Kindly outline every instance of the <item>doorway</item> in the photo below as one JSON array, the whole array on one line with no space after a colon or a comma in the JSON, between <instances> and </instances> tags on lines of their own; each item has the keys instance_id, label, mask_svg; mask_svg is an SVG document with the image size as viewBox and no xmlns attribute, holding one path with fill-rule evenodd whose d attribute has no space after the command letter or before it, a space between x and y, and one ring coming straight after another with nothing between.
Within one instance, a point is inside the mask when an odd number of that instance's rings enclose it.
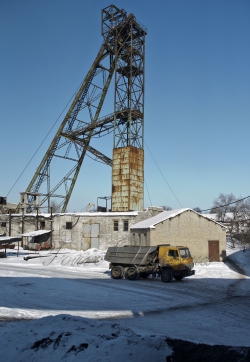
<instances>
[{"instance_id":1,"label":"doorway","mask_svg":"<svg viewBox=\"0 0 250 362\"><path fill-rule=\"evenodd\" d=\"M82 241L82 250L86 250L90 248L99 248L99 224L83 224Z\"/></svg>"},{"instance_id":2,"label":"doorway","mask_svg":"<svg viewBox=\"0 0 250 362\"><path fill-rule=\"evenodd\" d=\"M209 260L211 262L220 262L219 247L219 241L217 240L209 240L208 242Z\"/></svg>"}]
</instances>

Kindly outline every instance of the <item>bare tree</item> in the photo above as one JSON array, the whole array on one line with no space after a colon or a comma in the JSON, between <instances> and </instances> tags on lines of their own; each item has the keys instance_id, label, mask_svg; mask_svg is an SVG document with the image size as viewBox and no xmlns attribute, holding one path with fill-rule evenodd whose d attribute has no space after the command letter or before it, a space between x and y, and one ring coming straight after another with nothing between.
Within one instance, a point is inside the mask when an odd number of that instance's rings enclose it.
<instances>
[{"instance_id":1,"label":"bare tree","mask_svg":"<svg viewBox=\"0 0 250 362\"><path fill-rule=\"evenodd\" d=\"M247 245L249 246L250 244L250 205L249 198L248 200L244 200L236 202L231 209L231 213L232 213L230 220L229 232L230 234L231 240L233 237L240 241L242 249L245 250ZM232 243L233 247L235 246L234 240Z\"/></svg>"},{"instance_id":2,"label":"bare tree","mask_svg":"<svg viewBox=\"0 0 250 362\"><path fill-rule=\"evenodd\" d=\"M217 217L217 221L221 222L223 224L227 227L233 249L235 246L235 239L239 240L244 250L247 244L250 244L250 204L249 200L241 200L241 196L238 200L232 193L227 195L221 193L218 198L214 200L213 204L213 208L211 209L211 213L216 213Z\"/></svg>"},{"instance_id":3,"label":"bare tree","mask_svg":"<svg viewBox=\"0 0 250 362\"><path fill-rule=\"evenodd\" d=\"M227 195L222 193L220 193L219 197L215 199L214 198L212 209L211 207L210 213L214 213L218 215L217 216L218 221L224 221L226 213L230 212L231 210L231 205L227 205L235 201L236 201L236 199L234 195L232 193Z\"/></svg>"},{"instance_id":4,"label":"bare tree","mask_svg":"<svg viewBox=\"0 0 250 362\"><path fill-rule=\"evenodd\" d=\"M61 209L61 208L57 203L55 200L52 200L50 205L52 209L52 213L60 213Z\"/></svg>"}]
</instances>

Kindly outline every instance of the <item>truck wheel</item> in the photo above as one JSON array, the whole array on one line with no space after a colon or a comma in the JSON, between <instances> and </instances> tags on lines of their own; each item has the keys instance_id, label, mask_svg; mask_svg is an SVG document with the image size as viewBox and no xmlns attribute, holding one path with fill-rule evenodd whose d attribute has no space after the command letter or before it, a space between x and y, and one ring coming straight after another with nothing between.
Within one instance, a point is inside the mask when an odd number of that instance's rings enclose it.
<instances>
[{"instance_id":1,"label":"truck wheel","mask_svg":"<svg viewBox=\"0 0 250 362\"><path fill-rule=\"evenodd\" d=\"M146 272L141 272L140 274L140 278L144 279L148 278L150 274Z\"/></svg>"},{"instance_id":2,"label":"truck wheel","mask_svg":"<svg viewBox=\"0 0 250 362\"><path fill-rule=\"evenodd\" d=\"M122 267L120 266L114 266L111 270L111 274L112 278L116 279L120 279L124 277L124 271Z\"/></svg>"},{"instance_id":3,"label":"truck wheel","mask_svg":"<svg viewBox=\"0 0 250 362\"><path fill-rule=\"evenodd\" d=\"M126 278L130 280L136 280L138 277L138 273L136 269L137 268L129 267L127 270L126 274Z\"/></svg>"},{"instance_id":4,"label":"truck wheel","mask_svg":"<svg viewBox=\"0 0 250 362\"><path fill-rule=\"evenodd\" d=\"M173 277L175 278L174 279L178 281L182 280L184 277L181 275L177 275Z\"/></svg>"},{"instance_id":5,"label":"truck wheel","mask_svg":"<svg viewBox=\"0 0 250 362\"><path fill-rule=\"evenodd\" d=\"M172 281L173 277L172 272L168 269L163 269L161 272L161 279L164 283L168 283Z\"/></svg>"}]
</instances>

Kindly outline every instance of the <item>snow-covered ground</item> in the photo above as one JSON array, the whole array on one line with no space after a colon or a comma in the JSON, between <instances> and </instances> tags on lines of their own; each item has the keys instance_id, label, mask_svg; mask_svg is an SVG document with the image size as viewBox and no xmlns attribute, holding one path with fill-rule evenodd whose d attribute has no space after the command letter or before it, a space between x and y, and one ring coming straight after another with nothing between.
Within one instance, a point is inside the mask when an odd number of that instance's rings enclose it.
<instances>
[{"instance_id":1,"label":"snow-covered ground","mask_svg":"<svg viewBox=\"0 0 250 362\"><path fill-rule=\"evenodd\" d=\"M8 257L0 260L0 360L21 361L43 361L58 360L73 361L84 359L84 361L164 361L172 353L166 342L166 337L211 345L250 346L249 324L250 320L250 250L244 252L239 248L231 249L229 245L227 253L231 259L226 263L208 263L195 265L196 275L185 279L180 282L162 283L160 278L134 281L111 279L108 264L103 258L105 253L96 249L91 249L86 252L79 252L66 249L60 250L59 255L54 252L48 256L48 252L33 253L36 258L27 261L23 259L29 253L21 250L17 258L16 250L8 250Z\"/></svg>"}]
</instances>

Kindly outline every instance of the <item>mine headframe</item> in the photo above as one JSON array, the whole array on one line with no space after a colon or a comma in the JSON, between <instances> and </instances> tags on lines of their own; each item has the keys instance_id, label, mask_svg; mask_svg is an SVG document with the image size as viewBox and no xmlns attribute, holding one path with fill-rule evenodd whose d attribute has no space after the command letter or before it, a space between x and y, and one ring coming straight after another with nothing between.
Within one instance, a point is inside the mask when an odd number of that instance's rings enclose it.
<instances>
[{"instance_id":1,"label":"mine headframe","mask_svg":"<svg viewBox=\"0 0 250 362\"><path fill-rule=\"evenodd\" d=\"M123 9L118 9L115 5L111 5L102 10L102 27L103 43L92 65L77 92L74 99L49 147L26 190L28 197L28 204L32 205L32 194L39 193L43 195L40 204L41 208L46 207L49 212L52 201L56 200L57 208L65 212L85 156L91 154L95 159L112 167L112 160L94 148L90 146L90 142L93 137L99 137L114 131L114 148L131 147L143 149L144 89L144 75L145 41L146 30L136 19L133 14L128 15ZM107 116L100 118L100 113L114 73L115 75L115 97L114 112ZM32 206L26 211L33 212Z\"/></svg>"}]
</instances>

